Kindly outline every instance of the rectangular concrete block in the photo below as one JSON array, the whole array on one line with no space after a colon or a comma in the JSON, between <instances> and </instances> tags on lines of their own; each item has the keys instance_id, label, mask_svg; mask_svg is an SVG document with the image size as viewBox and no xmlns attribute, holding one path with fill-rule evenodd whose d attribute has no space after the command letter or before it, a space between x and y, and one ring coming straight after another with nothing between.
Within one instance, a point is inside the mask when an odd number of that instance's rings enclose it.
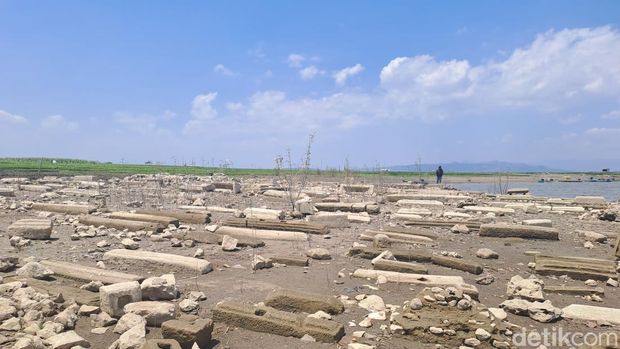
<instances>
[{"instance_id":1,"label":"rectangular concrete block","mask_svg":"<svg viewBox=\"0 0 620 349\"><path fill-rule=\"evenodd\" d=\"M567 256L554 256L536 255L535 260L536 265L535 268L536 273L543 275L567 275L572 278L581 280L594 279L604 281L610 278L617 279L616 265L614 261L609 260Z\"/></svg>"},{"instance_id":2,"label":"rectangular concrete block","mask_svg":"<svg viewBox=\"0 0 620 349\"><path fill-rule=\"evenodd\" d=\"M465 271L477 275L482 274L483 270L482 265L476 262L465 260L463 259L444 256L437 255L433 255L431 259L432 263L438 265L454 269Z\"/></svg>"},{"instance_id":3,"label":"rectangular concrete block","mask_svg":"<svg viewBox=\"0 0 620 349\"><path fill-rule=\"evenodd\" d=\"M233 302L228 301L217 304L213 311L213 320L217 322L222 322L234 326L254 331L284 336L300 338L306 334L308 334L317 340L323 342L336 342L344 336L344 326L334 321L309 317L305 314L298 314L281 311L267 307L260 307L248 304Z\"/></svg>"},{"instance_id":4,"label":"rectangular concrete block","mask_svg":"<svg viewBox=\"0 0 620 349\"><path fill-rule=\"evenodd\" d=\"M90 343L86 340L80 336L74 331L67 331L52 336L47 339L47 341L52 349L68 349L79 346L85 347L89 347Z\"/></svg>"},{"instance_id":5,"label":"rectangular concrete block","mask_svg":"<svg viewBox=\"0 0 620 349\"><path fill-rule=\"evenodd\" d=\"M29 239L36 240L46 240L50 238L52 231L52 221L48 219L22 219L15 222L8 227L8 232L9 236L18 236Z\"/></svg>"},{"instance_id":6,"label":"rectangular concrete block","mask_svg":"<svg viewBox=\"0 0 620 349\"><path fill-rule=\"evenodd\" d=\"M362 278L376 279L380 276L385 276L388 282L407 283L431 287L435 286L444 287L448 287L452 286L477 299L478 295L478 291L476 287L466 283L462 277L458 276L434 275L402 273L389 271L362 269L356 269L352 275L353 277Z\"/></svg>"},{"instance_id":7,"label":"rectangular concrete block","mask_svg":"<svg viewBox=\"0 0 620 349\"><path fill-rule=\"evenodd\" d=\"M78 214L89 214L95 211L95 208L87 205L69 204L40 203L33 203L31 207L34 210L51 212L77 215Z\"/></svg>"},{"instance_id":8,"label":"rectangular concrete block","mask_svg":"<svg viewBox=\"0 0 620 349\"><path fill-rule=\"evenodd\" d=\"M82 281L87 283L91 281L100 281L105 284L111 284L132 281L139 281L145 278L140 276L111 270L107 270L98 268L85 266L80 264L58 261L43 260L40 263L54 272L54 275L74 280Z\"/></svg>"},{"instance_id":9,"label":"rectangular concrete block","mask_svg":"<svg viewBox=\"0 0 620 349\"><path fill-rule=\"evenodd\" d=\"M109 217L114 219L118 219L134 221L143 222L147 222L160 224L166 227L171 224L177 227L179 226L179 221L177 218L146 214L134 213L118 211L116 212L112 212Z\"/></svg>"},{"instance_id":10,"label":"rectangular concrete block","mask_svg":"<svg viewBox=\"0 0 620 349\"><path fill-rule=\"evenodd\" d=\"M330 233L329 229L325 224L301 221L283 221L271 219L270 220L260 219L238 218L228 218L221 224L225 226L249 228L272 230L293 231L301 232L311 234L315 234L324 235Z\"/></svg>"},{"instance_id":11,"label":"rectangular concrete block","mask_svg":"<svg viewBox=\"0 0 620 349\"><path fill-rule=\"evenodd\" d=\"M200 348L209 348L213 329L213 321L210 319L205 319L195 316L183 315L181 318L164 322L161 327L162 336L167 339L174 339L179 343L182 349L191 349L195 342Z\"/></svg>"},{"instance_id":12,"label":"rectangular concrete block","mask_svg":"<svg viewBox=\"0 0 620 349\"><path fill-rule=\"evenodd\" d=\"M9 197L13 197L15 196L15 192L13 188L0 187L0 196Z\"/></svg>"},{"instance_id":13,"label":"rectangular concrete block","mask_svg":"<svg viewBox=\"0 0 620 349\"><path fill-rule=\"evenodd\" d=\"M142 230L147 231L162 231L164 227L163 225L157 223L136 221L122 219L118 219L106 218L97 216L89 215L83 215L78 218L79 222L86 225L99 226L103 226L109 228L114 228L119 230L138 231Z\"/></svg>"},{"instance_id":14,"label":"rectangular concrete block","mask_svg":"<svg viewBox=\"0 0 620 349\"><path fill-rule=\"evenodd\" d=\"M432 254L426 251L421 250L397 249L390 249L395 258L400 261L409 262L417 262L424 263L431 262ZM349 250L348 255L360 258L368 259L372 259L376 257L382 253L386 249L382 249L371 247L354 247Z\"/></svg>"},{"instance_id":15,"label":"rectangular concrete block","mask_svg":"<svg viewBox=\"0 0 620 349\"><path fill-rule=\"evenodd\" d=\"M276 230L254 229L250 228L246 228L223 226L221 226L214 232L219 235L228 235L232 237L246 239L252 238L262 240L271 240L294 241L307 241L308 237L306 233L299 232Z\"/></svg>"},{"instance_id":16,"label":"rectangular concrete block","mask_svg":"<svg viewBox=\"0 0 620 349\"><path fill-rule=\"evenodd\" d=\"M316 215L311 215L307 217L308 222L318 223L322 224L330 228L345 228L350 227L350 223L346 214L314 214Z\"/></svg>"},{"instance_id":17,"label":"rectangular concrete block","mask_svg":"<svg viewBox=\"0 0 620 349\"><path fill-rule=\"evenodd\" d=\"M512 237L528 239L534 239L559 240L559 231L553 228L533 226L527 226L515 224L482 224L480 227L480 236L501 238Z\"/></svg>"},{"instance_id":18,"label":"rectangular concrete block","mask_svg":"<svg viewBox=\"0 0 620 349\"><path fill-rule=\"evenodd\" d=\"M552 220L548 219L527 219L529 220L525 220L521 223L524 225L531 226L535 226L546 227L551 228L553 224Z\"/></svg>"},{"instance_id":19,"label":"rectangular concrete block","mask_svg":"<svg viewBox=\"0 0 620 349\"><path fill-rule=\"evenodd\" d=\"M314 313L320 310L332 314L338 314L344 312L344 306L341 301L331 296L309 293L287 289L277 289L271 293L265 301L265 305L272 307L279 310L293 312L299 312Z\"/></svg>"},{"instance_id":20,"label":"rectangular concrete block","mask_svg":"<svg viewBox=\"0 0 620 349\"><path fill-rule=\"evenodd\" d=\"M142 299L140 284L136 281L132 281L128 282L118 283L101 287L99 290L100 300L100 309L113 317L121 317L124 313L124 306L130 303L136 302L140 302Z\"/></svg>"},{"instance_id":21,"label":"rectangular concrete block","mask_svg":"<svg viewBox=\"0 0 620 349\"><path fill-rule=\"evenodd\" d=\"M418 264L414 263L383 259L379 259L374 262L373 267L376 270L394 271L396 272L418 274L428 274L428 269L423 265Z\"/></svg>"},{"instance_id":22,"label":"rectangular concrete block","mask_svg":"<svg viewBox=\"0 0 620 349\"><path fill-rule=\"evenodd\" d=\"M198 212L190 210L160 210L144 209L140 209L135 212L141 214L146 214L158 216L172 217L178 219L180 222L196 224L202 224L209 223L211 214L208 212Z\"/></svg>"},{"instance_id":23,"label":"rectangular concrete block","mask_svg":"<svg viewBox=\"0 0 620 349\"><path fill-rule=\"evenodd\" d=\"M592 321L609 322L616 325L620 325L620 309L577 304L572 304L562 309L562 317L570 319L588 321Z\"/></svg>"},{"instance_id":24,"label":"rectangular concrete block","mask_svg":"<svg viewBox=\"0 0 620 349\"><path fill-rule=\"evenodd\" d=\"M204 274L212 271L212 264L207 260L171 254L138 250L118 249L105 252L103 259L106 263L122 265L129 268L134 268L138 270L151 270L155 267L165 269L165 273L169 273L175 271L182 273L195 273Z\"/></svg>"},{"instance_id":25,"label":"rectangular concrete block","mask_svg":"<svg viewBox=\"0 0 620 349\"><path fill-rule=\"evenodd\" d=\"M284 264L290 266L300 266L304 267L309 265L309 261L307 257L295 256L288 256L279 255L275 256L269 256L269 257L272 261L274 263Z\"/></svg>"}]
</instances>

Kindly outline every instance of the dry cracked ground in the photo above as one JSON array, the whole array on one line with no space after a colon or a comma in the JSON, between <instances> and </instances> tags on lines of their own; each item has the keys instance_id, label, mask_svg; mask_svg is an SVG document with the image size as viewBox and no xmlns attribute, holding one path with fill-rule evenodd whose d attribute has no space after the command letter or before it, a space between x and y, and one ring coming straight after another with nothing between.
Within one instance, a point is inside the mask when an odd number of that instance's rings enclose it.
<instances>
[{"instance_id":1,"label":"dry cracked ground","mask_svg":"<svg viewBox=\"0 0 620 349\"><path fill-rule=\"evenodd\" d=\"M406 182L364 181L358 178L312 177L299 196L288 193L284 182L272 177L176 176L162 174L104 178L89 176L28 178L0 177L0 347L5 348L362 348L414 348L619 347L620 295L617 276L620 205L595 196L566 199L535 197L520 189L506 196L464 192ZM573 336L558 337L558 330Z\"/></svg>"}]
</instances>

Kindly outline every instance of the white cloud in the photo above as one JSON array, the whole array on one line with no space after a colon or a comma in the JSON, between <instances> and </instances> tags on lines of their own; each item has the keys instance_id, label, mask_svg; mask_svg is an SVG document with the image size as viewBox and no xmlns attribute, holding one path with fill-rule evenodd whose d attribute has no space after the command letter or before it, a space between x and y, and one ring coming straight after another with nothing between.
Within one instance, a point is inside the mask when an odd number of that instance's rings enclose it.
<instances>
[{"instance_id":1,"label":"white cloud","mask_svg":"<svg viewBox=\"0 0 620 349\"><path fill-rule=\"evenodd\" d=\"M171 122L178 114L169 110L165 110L162 112L157 114L141 113L136 113L125 111L119 111L114 114L114 118L115 122L123 126L123 128L136 133L143 134L156 134L160 135L169 134L170 132L169 128L165 127L162 123Z\"/></svg>"},{"instance_id":2,"label":"white cloud","mask_svg":"<svg viewBox=\"0 0 620 349\"><path fill-rule=\"evenodd\" d=\"M217 64L213 69L215 73L228 77L234 77L239 76L239 73L232 70L226 67L222 64Z\"/></svg>"},{"instance_id":3,"label":"white cloud","mask_svg":"<svg viewBox=\"0 0 620 349\"><path fill-rule=\"evenodd\" d=\"M338 85L343 85L346 81L349 78L362 72L364 68L361 64L356 64L356 65L349 67L347 67L334 73L333 77Z\"/></svg>"},{"instance_id":4,"label":"white cloud","mask_svg":"<svg viewBox=\"0 0 620 349\"><path fill-rule=\"evenodd\" d=\"M211 92L206 94L196 96L193 100L192 105L192 109L191 113L193 118L201 120L206 120L215 118L217 116L217 112L211 104L217 96L217 92Z\"/></svg>"},{"instance_id":5,"label":"white cloud","mask_svg":"<svg viewBox=\"0 0 620 349\"><path fill-rule=\"evenodd\" d=\"M271 129L272 134L325 127L351 128L385 119L414 119L430 121L454 118L515 114L522 113L525 120L547 116L559 123L568 124L589 122L575 116L586 115L593 105L617 105L620 100L620 51L620 33L610 27L550 31L539 35L529 44L506 55L502 59L475 64L463 59L440 60L428 55L395 58L386 64L379 73L379 86L366 92L360 90L343 92L317 97L289 97L284 91L259 91L241 103L229 104L225 110L227 122L235 122L239 129L254 130L258 128ZM192 120L215 118L216 112L212 105L215 94L195 97ZM364 69L360 63L334 73L334 78L340 85ZM292 54L288 62L295 64L310 61L303 56ZM305 78L318 76L318 67L309 66ZM516 142L517 134L511 141Z\"/></svg>"},{"instance_id":6,"label":"white cloud","mask_svg":"<svg viewBox=\"0 0 620 349\"><path fill-rule=\"evenodd\" d=\"M609 111L601 116L604 119L620 119L620 109L618 110Z\"/></svg>"},{"instance_id":7,"label":"white cloud","mask_svg":"<svg viewBox=\"0 0 620 349\"><path fill-rule=\"evenodd\" d=\"M212 102L217 98L217 92L210 92L202 95L198 95L194 98L192 103L191 118L185 125L184 132L189 132L196 128L200 126L204 123L208 121L213 120L217 117L217 110L212 106Z\"/></svg>"},{"instance_id":8,"label":"white cloud","mask_svg":"<svg viewBox=\"0 0 620 349\"><path fill-rule=\"evenodd\" d=\"M170 120L171 120L177 116L178 115L174 112L169 110L164 110L164 112L162 114L162 119L167 121Z\"/></svg>"},{"instance_id":9,"label":"white cloud","mask_svg":"<svg viewBox=\"0 0 620 349\"><path fill-rule=\"evenodd\" d=\"M24 117L16 114L13 114L3 110L0 110L0 122L7 122L11 123L20 124L27 123L28 120Z\"/></svg>"},{"instance_id":10,"label":"white cloud","mask_svg":"<svg viewBox=\"0 0 620 349\"><path fill-rule=\"evenodd\" d=\"M57 114L55 115L51 115L45 118L41 122L41 127L48 129L71 131L75 130L79 127L78 123L70 121L66 119L61 115Z\"/></svg>"},{"instance_id":11,"label":"white cloud","mask_svg":"<svg viewBox=\"0 0 620 349\"><path fill-rule=\"evenodd\" d=\"M591 128L587 130L586 129L585 134L591 136L609 136L613 135L620 136L620 128Z\"/></svg>"},{"instance_id":12,"label":"white cloud","mask_svg":"<svg viewBox=\"0 0 620 349\"><path fill-rule=\"evenodd\" d=\"M319 70L316 66L312 65L304 68L299 71L299 73L300 77L304 80L310 80L314 78L319 75L323 75L325 73L323 70Z\"/></svg>"},{"instance_id":13,"label":"white cloud","mask_svg":"<svg viewBox=\"0 0 620 349\"><path fill-rule=\"evenodd\" d=\"M306 60L305 56L301 55L302 54L291 53L287 58L287 63L292 67L301 67L302 63Z\"/></svg>"}]
</instances>

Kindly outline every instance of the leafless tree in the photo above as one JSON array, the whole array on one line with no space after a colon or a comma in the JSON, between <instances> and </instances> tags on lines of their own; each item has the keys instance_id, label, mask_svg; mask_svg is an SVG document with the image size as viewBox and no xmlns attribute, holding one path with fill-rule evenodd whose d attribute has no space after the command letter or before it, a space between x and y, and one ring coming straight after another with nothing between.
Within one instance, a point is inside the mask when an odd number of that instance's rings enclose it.
<instances>
[{"instance_id":1,"label":"leafless tree","mask_svg":"<svg viewBox=\"0 0 620 349\"><path fill-rule=\"evenodd\" d=\"M278 155L275 159L275 174L283 183L286 193L286 197L291 206L293 212L295 208L295 202L300 198L302 191L308 186L308 178L310 173L311 159L311 154L312 146L314 141L315 133L309 134L306 150L299 164L294 164L292 157L290 148L287 149L286 156Z\"/></svg>"}]
</instances>

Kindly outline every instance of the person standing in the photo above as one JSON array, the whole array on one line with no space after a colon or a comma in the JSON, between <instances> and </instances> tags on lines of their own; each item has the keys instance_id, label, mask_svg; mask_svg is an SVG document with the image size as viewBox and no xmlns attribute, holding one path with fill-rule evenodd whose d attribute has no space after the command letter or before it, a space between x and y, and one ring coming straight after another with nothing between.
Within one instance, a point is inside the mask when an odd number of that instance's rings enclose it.
<instances>
[{"instance_id":1,"label":"person standing","mask_svg":"<svg viewBox=\"0 0 620 349\"><path fill-rule=\"evenodd\" d=\"M441 166L440 165L436 171L436 183L438 184L442 183L442 179L444 172Z\"/></svg>"}]
</instances>

